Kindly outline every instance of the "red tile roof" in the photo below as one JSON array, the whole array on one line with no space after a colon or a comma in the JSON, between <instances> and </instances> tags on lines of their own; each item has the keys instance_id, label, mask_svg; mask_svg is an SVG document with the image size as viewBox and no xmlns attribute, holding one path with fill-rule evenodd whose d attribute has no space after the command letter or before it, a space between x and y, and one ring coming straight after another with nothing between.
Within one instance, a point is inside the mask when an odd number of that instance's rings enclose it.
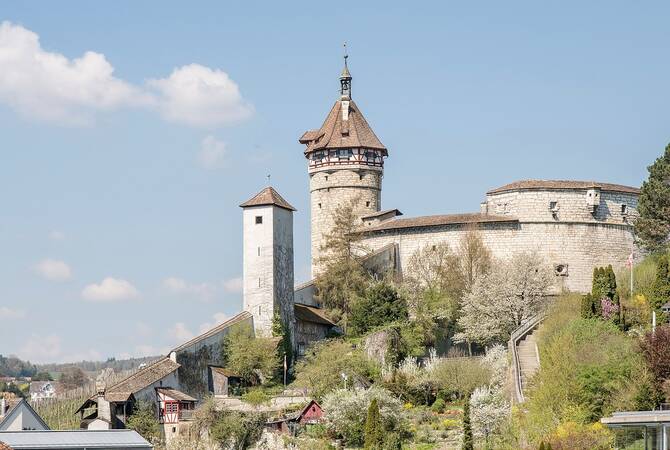
<instances>
[{"instance_id":1,"label":"red tile roof","mask_svg":"<svg viewBox=\"0 0 670 450\"><path fill-rule=\"evenodd\" d=\"M319 130L310 130L304 133L299 142L307 145L305 154L318 150L344 148L366 148L382 150L387 154L387 150L377 137L365 119L362 113L353 100L348 100L348 118L344 121L342 109L347 101L337 100Z\"/></svg>"},{"instance_id":2,"label":"red tile roof","mask_svg":"<svg viewBox=\"0 0 670 450\"><path fill-rule=\"evenodd\" d=\"M559 190L580 189L599 188L605 191L639 194L640 190L639 188L623 185L590 181L556 180L519 180L491 190L486 194L492 194L520 190L537 190L544 189Z\"/></svg>"},{"instance_id":3,"label":"red tile roof","mask_svg":"<svg viewBox=\"0 0 670 450\"><path fill-rule=\"evenodd\" d=\"M12 448L3 442L0 442L0 450L13 450Z\"/></svg>"},{"instance_id":4,"label":"red tile roof","mask_svg":"<svg viewBox=\"0 0 670 450\"><path fill-rule=\"evenodd\" d=\"M243 207L273 205L292 211L296 211L296 209L292 206L272 187L267 187L250 199L238 206Z\"/></svg>"},{"instance_id":5,"label":"red tile roof","mask_svg":"<svg viewBox=\"0 0 670 450\"><path fill-rule=\"evenodd\" d=\"M401 229L419 227L426 227L446 225L459 224L491 223L498 222L518 222L518 218L507 216L499 216L476 213L468 213L464 214L439 215L427 216L423 216L411 218L397 219L386 221L374 226L369 227L362 230L363 233L387 230Z\"/></svg>"}]
</instances>

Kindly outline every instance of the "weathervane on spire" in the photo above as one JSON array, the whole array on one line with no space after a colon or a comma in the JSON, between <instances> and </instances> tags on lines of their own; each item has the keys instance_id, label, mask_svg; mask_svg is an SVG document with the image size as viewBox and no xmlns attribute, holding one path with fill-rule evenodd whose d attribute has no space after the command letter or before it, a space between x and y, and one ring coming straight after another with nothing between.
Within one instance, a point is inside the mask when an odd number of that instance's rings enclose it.
<instances>
[{"instance_id":1,"label":"weathervane on spire","mask_svg":"<svg viewBox=\"0 0 670 450\"><path fill-rule=\"evenodd\" d=\"M350 73L348 69L348 58L347 45L345 41L343 45L344 49L344 68L340 77L341 89L341 98L347 100L351 99L351 82L352 78Z\"/></svg>"}]
</instances>

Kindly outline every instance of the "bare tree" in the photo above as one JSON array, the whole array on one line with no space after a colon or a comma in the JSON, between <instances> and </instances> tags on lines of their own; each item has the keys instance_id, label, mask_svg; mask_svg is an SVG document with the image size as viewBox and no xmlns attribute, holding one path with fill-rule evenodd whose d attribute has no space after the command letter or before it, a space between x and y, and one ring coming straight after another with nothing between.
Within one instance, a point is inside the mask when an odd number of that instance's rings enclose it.
<instances>
[{"instance_id":1,"label":"bare tree","mask_svg":"<svg viewBox=\"0 0 670 450\"><path fill-rule=\"evenodd\" d=\"M459 263L463 288L462 292L469 291L473 285L476 279L485 274L489 271L491 264L491 253L484 243L478 228L471 226L466 231L459 243L458 254Z\"/></svg>"}]
</instances>

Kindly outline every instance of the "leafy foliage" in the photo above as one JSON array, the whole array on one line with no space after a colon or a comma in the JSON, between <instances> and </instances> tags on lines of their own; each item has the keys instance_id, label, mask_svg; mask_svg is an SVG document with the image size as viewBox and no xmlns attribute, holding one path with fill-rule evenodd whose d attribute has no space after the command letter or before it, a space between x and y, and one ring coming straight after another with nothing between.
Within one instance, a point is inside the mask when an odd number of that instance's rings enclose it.
<instances>
[{"instance_id":1,"label":"leafy foliage","mask_svg":"<svg viewBox=\"0 0 670 450\"><path fill-rule=\"evenodd\" d=\"M159 442L161 437L159 420L152 404L148 402L141 402L136 406L135 410L127 420L126 427L136 431L148 441L155 444Z\"/></svg>"},{"instance_id":2,"label":"leafy foliage","mask_svg":"<svg viewBox=\"0 0 670 450\"><path fill-rule=\"evenodd\" d=\"M348 326L348 319L356 299L362 297L368 284L372 279L370 275L364 268L362 264L362 256L366 251L365 247L361 245L361 236L359 232L360 221L356 206L360 199L356 198L337 206L333 215L333 228L324 236L325 242L322 248L323 256L317 261L319 272L315 282L317 300L329 311L329 315L335 319L345 331Z\"/></svg>"},{"instance_id":3,"label":"leafy foliage","mask_svg":"<svg viewBox=\"0 0 670 450\"><path fill-rule=\"evenodd\" d=\"M658 260L658 264L656 273L656 277L652 286L652 292L651 301L652 307L658 311L665 303L670 302L670 255L664 254Z\"/></svg>"},{"instance_id":4,"label":"leafy foliage","mask_svg":"<svg viewBox=\"0 0 670 450\"><path fill-rule=\"evenodd\" d=\"M666 380L670 379L670 325L665 325L656 328L655 332L649 331L640 341L640 349L642 354L653 377L654 388L659 392L663 384Z\"/></svg>"},{"instance_id":5,"label":"leafy foliage","mask_svg":"<svg viewBox=\"0 0 670 450\"><path fill-rule=\"evenodd\" d=\"M36 367L29 362L23 361L14 356L7 357L0 355L0 376L15 377L32 377L37 371Z\"/></svg>"},{"instance_id":6,"label":"leafy foliage","mask_svg":"<svg viewBox=\"0 0 670 450\"><path fill-rule=\"evenodd\" d=\"M534 378L534 385L529 394L529 399L526 403L527 412L521 416L521 426L531 441L538 442L556 430L557 424L575 423L581 426L596 421L615 410L629 410L635 408L636 385L629 381L644 379L645 368L640 356L635 350L635 341L619 330L614 324L600 320L581 318L579 296L567 296L559 299L554 305L538 332L538 345L541 357L541 368ZM568 448L558 446L557 441L551 440L553 448Z\"/></svg>"},{"instance_id":7,"label":"leafy foliage","mask_svg":"<svg viewBox=\"0 0 670 450\"><path fill-rule=\"evenodd\" d=\"M635 225L636 234L645 248L653 252L660 252L667 248L668 238L670 231L670 144L665 149L664 154L648 167L649 178L643 183L638 203L638 211L640 215Z\"/></svg>"},{"instance_id":8,"label":"leafy foliage","mask_svg":"<svg viewBox=\"0 0 670 450\"><path fill-rule=\"evenodd\" d=\"M508 261L500 262L487 274L476 280L470 292L466 294L458 323L463 330L456 335L456 340L481 343L485 345L498 342L506 342L512 332L526 319L538 311L553 281L553 276L542 258L536 254L517 254Z\"/></svg>"},{"instance_id":9,"label":"leafy foliage","mask_svg":"<svg viewBox=\"0 0 670 450\"><path fill-rule=\"evenodd\" d=\"M383 444L384 440L384 432L378 403L376 398L373 398L369 405L365 424L364 439L364 445L366 449L372 449L372 450L380 448Z\"/></svg>"},{"instance_id":10,"label":"leafy foliage","mask_svg":"<svg viewBox=\"0 0 670 450\"><path fill-rule=\"evenodd\" d=\"M242 450L252 447L261 437L266 418L263 414L255 413L245 413L234 411L221 411L217 416L210 428L210 437L225 448L232 448Z\"/></svg>"},{"instance_id":11,"label":"leafy foliage","mask_svg":"<svg viewBox=\"0 0 670 450\"><path fill-rule=\"evenodd\" d=\"M35 374L31 379L33 381L54 381L53 378L49 372L42 371Z\"/></svg>"},{"instance_id":12,"label":"leafy foliage","mask_svg":"<svg viewBox=\"0 0 670 450\"><path fill-rule=\"evenodd\" d=\"M328 393L342 386L343 382L341 375L343 373L353 380L358 377L368 380L376 376L377 367L364 356L361 350L354 348L351 344L339 339L320 341L311 346L304 357L296 364L296 376L294 386L307 388L312 396L319 399Z\"/></svg>"},{"instance_id":13,"label":"leafy foliage","mask_svg":"<svg viewBox=\"0 0 670 450\"><path fill-rule=\"evenodd\" d=\"M367 288L363 297L358 299L354 304L352 309L350 321L350 330L353 334L358 335L364 334L378 327L390 322L401 321L406 321L408 318L408 312L407 303L404 299L393 286L386 282L376 282Z\"/></svg>"},{"instance_id":14,"label":"leafy foliage","mask_svg":"<svg viewBox=\"0 0 670 450\"><path fill-rule=\"evenodd\" d=\"M323 405L326 412L325 419L329 430L335 435L344 439L349 447L363 444L365 440L365 426L371 402L376 399L378 407L381 425L385 433L404 433L405 422L400 401L384 389L373 386L369 389L346 390L342 389L331 392L324 398Z\"/></svg>"},{"instance_id":15,"label":"leafy foliage","mask_svg":"<svg viewBox=\"0 0 670 450\"><path fill-rule=\"evenodd\" d=\"M470 394L468 394L465 400L463 410L463 441L462 450L474 450L473 432L472 431L470 412Z\"/></svg>"},{"instance_id":16,"label":"leafy foliage","mask_svg":"<svg viewBox=\"0 0 670 450\"><path fill-rule=\"evenodd\" d=\"M280 362L277 353L277 341L270 338L254 337L253 329L247 324L239 324L234 326L224 340L224 345L227 367L248 383L253 385L271 379L273 375L277 373Z\"/></svg>"}]
</instances>

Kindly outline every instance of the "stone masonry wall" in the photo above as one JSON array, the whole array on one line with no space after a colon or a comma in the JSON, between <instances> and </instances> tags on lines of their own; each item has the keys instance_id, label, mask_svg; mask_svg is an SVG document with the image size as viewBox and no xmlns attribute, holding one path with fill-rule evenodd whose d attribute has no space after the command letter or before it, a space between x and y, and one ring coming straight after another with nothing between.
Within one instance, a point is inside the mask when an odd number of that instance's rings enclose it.
<instances>
[{"instance_id":1,"label":"stone masonry wall","mask_svg":"<svg viewBox=\"0 0 670 450\"><path fill-rule=\"evenodd\" d=\"M623 268L627 258L634 246L633 233L630 217L636 217L637 199L635 195L604 192L601 196L601 202L594 216L587 210L583 195L585 191L534 192L530 191L490 195L487 200L490 214L504 214L519 218L519 223L485 223L480 226L482 238L494 257L502 259L510 258L514 254L524 252L539 252L545 259L546 263L552 267L559 264L568 265L567 276L557 276L556 288L580 292L590 291L593 267L612 264L615 270ZM462 225L448 225L430 228L413 228L369 233L363 242L373 251L391 243L399 244L401 270L406 271L410 257L422 247L446 241L453 249L457 247L466 230ZM559 202L560 207L557 221L548 209L549 200ZM621 203L628 204L629 215L625 220L621 213ZM497 204L506 204L506 209L499 207L496 211Z\"/></svg>"},{"instance_id":2,"label":"stone masonry wall","mask_svg":"<svg viewBox=\"0 0 670 450\"><path fill-rule=\"evenodd\" d=\"M311 213L311 236L312 276L316 275L318 262L324 242L324 236L331 230L333 223L333 217L338 206L357 198L357 214L361 216L379 211L381 207L381 192L382 172L378 169L360 168L336 169L332 170L326 170L310 173Z\"/></svg>"}]
</instances>

